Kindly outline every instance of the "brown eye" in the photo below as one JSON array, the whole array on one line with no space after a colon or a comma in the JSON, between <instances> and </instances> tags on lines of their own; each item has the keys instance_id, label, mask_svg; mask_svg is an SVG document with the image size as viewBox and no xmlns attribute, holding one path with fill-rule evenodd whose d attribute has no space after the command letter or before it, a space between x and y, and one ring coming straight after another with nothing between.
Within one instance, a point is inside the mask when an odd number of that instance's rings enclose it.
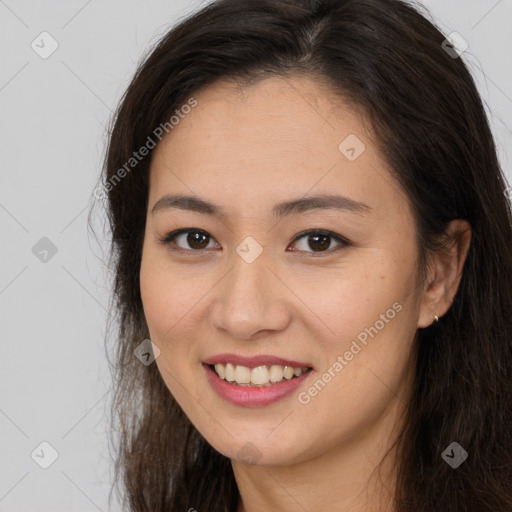
<instances>
[{"instance_id":1,"label":"brown eye","mask_svg":"<svg viewBox=\"0 0 512 512\"><path fill-rule=\"evenodd\" d=\"M199 251L208 248L209 243L212 239L211 235L202 230L196 229L182 229L169 233L163 240L162 238L161 243L177 246L172 250L180 250L192 252L193 251Z\"/></svg>"},{"instance_id":2,"label":"brown eye","mask_svg":"<svg viewBox=\"0 0 512 512\"><path fill-rule=\"evenodd\" d=\"M190 247L194 249L205 249L208 244L209 236L202 233L196 232L189 232L186 237L186 240Z\"/></svg>"},{"instance_id":3,"label":"brown eye","mask_svg":"<svg viewBox=\"0 0 512 512\"><path fill-rule=\"evenodd\" d=\"M328 231L316 230L309 230L298 235L294 240L293 245L297 245L298 249L292 249L292 251L315 253L329 253L336 249L336 243L338 249L349 246L350 242L339 235ZM210 234L200 229L189 228L174 231L170 233L159 242L168 245L171 250L193 253L194 252L199 252L205 249L212 248L209 243L214 241ZM302 242L302 245L296 242L302 239L307 240L307 245ZM335 246L332 251L333 241Z\"/></svg>"},{"instance_id":4,"label":"brown eye","mask_svg":"<svg viewBox=\"0 0 512 512\"><path fill-rule=\"evenodd\" d=\"M350 245L348 241L336 234L328 231L310 230L296 237L294 244L298 245L298 251L319 253L330 252L331 245L333 241L337 242L339 249ZM305 239L308 244L297 244L297 240Z\"/></svg>"},{"instance_id":5,"label":"brown eye","mask_svg":"<svg viewBox=\"0 0 512 512\"><path fill-rule=\"evenodd\" d=\"M322 251L328 249L330 245L331 240L329 235L310 235L308 238L308 244L311 249L315 251L319 250Z\"/></svg>"}]
</instances>

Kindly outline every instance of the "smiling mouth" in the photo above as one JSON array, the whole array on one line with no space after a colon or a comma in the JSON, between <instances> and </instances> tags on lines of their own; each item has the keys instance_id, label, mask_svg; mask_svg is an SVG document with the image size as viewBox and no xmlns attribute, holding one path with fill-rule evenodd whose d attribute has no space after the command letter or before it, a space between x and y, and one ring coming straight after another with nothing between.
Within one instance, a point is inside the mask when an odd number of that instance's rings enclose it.
<instances>
[{"instance_id":1,"label":"smiling mouth","mask_svg":"<svg viewBox=\"0 0 512 512\"><path fill-rule=\"evenodd\" d=\"M224 364L218 363L208 365L220 378L233 385L249 387L269 387L280 383L281 382L291 380L299 377L303 374L312 370L312 367L297 367L277 365L262 365L254 367L250 367L228 363Z\"/></svg>"}]
</instances>

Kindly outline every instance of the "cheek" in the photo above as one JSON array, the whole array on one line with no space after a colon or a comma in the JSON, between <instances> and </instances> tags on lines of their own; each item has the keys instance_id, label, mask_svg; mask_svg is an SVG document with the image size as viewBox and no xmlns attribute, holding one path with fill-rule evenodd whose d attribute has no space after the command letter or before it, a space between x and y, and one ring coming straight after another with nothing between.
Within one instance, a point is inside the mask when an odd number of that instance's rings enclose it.
<instances>
[{"instance_id":1,"label":"cheek","mask_svg":"<svg viewBox=\"0 0 512 512\"><path fill-rule=\"evenodd\" d=\"M182 374L192 371L196 371L199 347L197 342L198 324L198 318L204 316L207 303L207 292L215 283L208 280L208 272L199 272L191 267L172 265L166 257L158 251L149 247L143 254L140 275L140 289L144 313L151 339L160 349L161 355L157 360L158 365ZM190 362L194 367L189 366L186 362Z\"/></svg>"},{"instance_id":2,"label":"cheek","mask_svg":"<svg viewBox=\"0 0 512 512\"><path fill-rule=\"evenodd\" d=\"M186 410L190 395L183 392L183 386L179 383L190 381L190 372L194 370L186 361L191 357L194 349L193 344L187 343L189 336L184 330L187 324L187 314L191 309L194 302L190 288L184 279L176 279L175 274L154 250L149 249L143 252L140 275L140 289L144 312L149 331L151 341L160 349L160 353L155 362L163 379L169 390L181 406Z\"/></svg>"},{"instance_id":3,"label":"cheek","mask_svg":"<svg viewBox=\"0 0 512 512\"><path fill-rule=\"evenodd\" d=\"M354 265L347 264L345 268L316 280L297 279L294 284L297 295L305 298L304 302L310 305L312 319L324 333L323 338L330 353L348 349L351 341L361 333L360 339L364 340L366 330L376 324L378 332L389 331L392 324L401 323L401 317L412 314L414 296L413 292L414 270L392 260L380 260L369 254Z\"/></svg>"},{"instance_id":4,"label":"cheek","mask_svg":"<svg viewBox=\"0 0 512 512\"><path fill-rule=\"evenodd\" d=\"M368 275L368 287L354 285L332 288L339 298L328 305L315 303L327 315L322 320L337 334L322 337L323 351L323 363L317 379L296 398L310 418L319 418L316 428L326 432L322 442L327 446L343 431L347 435L362 429L376 421L397 395L406 402L405 395L411 387L411 372L414 368L413 355L415 301L400 277L391 276L376 287Z\"/></svg>"},{"instance_id":5,"label":"cheek","mask_svg":"<svg viewBox=\"0 0 512 512\"><path fill-rule=\"evenodd\" d=\"M143 308L150 332L160 337L171 329L192 307L194 292L192 283L183 278L182 274L171 268L168 262L154 248L148 248L143 251L140 275L140 289Z\"/></svg>"},{"instance_id":6,"label":"cheek","mask_svg":"<svg viewBox=\"0 0 512 512\"><path fill-rule=\"evenodd\" d=\"M178 322L179 316L179 308L182 303L178 299L182 294L178 283L174 282L168 270L154 250L145 248L142 256L140 276L140 290L144 313L151 337L152 341L158 345L161 349L164 348L164 343L173 326Z\"/></svg>"},{"instance_id":7,"label":"cheek","mask_svg":"<svg viewBox=\"0 0 512 512\"><path fill-rule=\"evenodd\" d=\"M301 397L300 403L306 405L312 417L322 417L329 409L333 424L349 426L374 421L382 412L391 399L398 393L406 393L409 388L408 380L413 364L411 357L416 329L417 303L414 287L414 270L411 265L407 267L398 265L391 259L386 264L369 266L366 272L354 273L351 277L336 283L330 282L327 294L316 293L312 298L316 311L320 312L325 328L321 341L323 348L322 368L318 379Z\"/></svg>"},{"instance_id":8,"label":"cheek","mask_svg":"<svg viewBox=\"0 0 512 512\"><path fill-rule=\"evenodd\" d=\"M167 299L162 293L164 290L161 282L158 278L159 272L155 264L147 250L143 250L140 274L140 290L143 309L150 333L152 334L158 330L159 324L165 316L161 315L165 308L163 304Z\"/></svg>"}]
</instances>

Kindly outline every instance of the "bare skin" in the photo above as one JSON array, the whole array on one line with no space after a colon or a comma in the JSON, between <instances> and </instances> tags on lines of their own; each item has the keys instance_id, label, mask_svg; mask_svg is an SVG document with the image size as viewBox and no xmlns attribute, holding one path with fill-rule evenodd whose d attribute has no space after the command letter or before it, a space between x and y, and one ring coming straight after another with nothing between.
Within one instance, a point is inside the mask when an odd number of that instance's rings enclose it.
<instances>
[{"instance_id":1,"label":"bare skin","mask_svg":"<svg viewBox=\"0 0 512 512\"><path fill-rule=\"evenodd\" d=\"M448 230L465 234L448 255L433 254L425 284L419 282L415 230L408 198L389 173L363 120L325 88L311 79L273 77L243 89L230 82L219 82L195 94L197 105L156 148L152 158L149 199L140 278L144 309L152 341L162 351L156 362L168 388L197 429L215 449L231 459L241 498L237 512L274 511L392 511L395 478L394 451L386 458L378 478L374 472L401 426L401 414L409 396L414 375L415 333L448 311L457 290L470 239L469 224L453 220ZM314 370L297 391L273 404L260 407L244 407L227 402L208 383L202 361L220 352L251 356L267 354L310 363ZM359 211L325 208L293 213L275 221L271 208L277 203L324 194L344 196L367 206ZM226 210L226 218L177 208L152 208L164 195L195 195ZM202 249L189 245L186 233L165 244L159 241L178 228L200 229L208 234ZM248 264L235 249L250 235L263 252ZM348 246L328 236L325 245L298 234L308 229L329 231L350 241ZM338 149L341 142L352 133L366 146L353 152ZM374 328L356 355L344 356L368 328ZM319 378L326 384L316 393L311 388ZM340 356L345 362L341 370L332 368ZM253 461L247 462L248 445Z\"/></svg>"}]
</instances>

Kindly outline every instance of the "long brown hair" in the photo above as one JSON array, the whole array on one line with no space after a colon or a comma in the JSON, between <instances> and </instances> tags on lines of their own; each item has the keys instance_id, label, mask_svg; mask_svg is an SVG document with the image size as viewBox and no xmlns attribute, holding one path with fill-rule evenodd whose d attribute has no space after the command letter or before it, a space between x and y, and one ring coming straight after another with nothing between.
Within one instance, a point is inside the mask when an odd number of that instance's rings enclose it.
<instances>
[{"instance_id":1,"label":"long brown hair","mask_svg":"<svg viewBox=\"0 0 512 512\"><path fill-rule=\"evenodd\" d=\"M188 420L165 385L155 364L143 365L133 351L149 334L141 303L139 276L148 194L148 177L151 154L131 168L125 166L132 156L195 92L221 78L235 79L247 85L270 75L306 75L328 84L332 90L356 106L372 124L382 156L409 197L415 218L420 259L419 277L424 276L429 253L441 247L440 237L451 219L466 219L472 227L472 239L460 286L451 308L438 324L417 331L417 364L413 395L400 439L401 455L397 469L396 508L397 512L512 511L512 215L506 196L506 184L486 115L474 82L462 58L446 50L445 37L420 9L400 0L218 0L174 26L144 58L121 101L112 122L103 175L112 238L111 255L115 273L113 310L116 323L112 430L117 436L115 470L127 511L236 511L239 495L229 459L212 448ZM455 470L440 455L454 441L468 451L468 459Z\"/></svg>"}]
</instances>

